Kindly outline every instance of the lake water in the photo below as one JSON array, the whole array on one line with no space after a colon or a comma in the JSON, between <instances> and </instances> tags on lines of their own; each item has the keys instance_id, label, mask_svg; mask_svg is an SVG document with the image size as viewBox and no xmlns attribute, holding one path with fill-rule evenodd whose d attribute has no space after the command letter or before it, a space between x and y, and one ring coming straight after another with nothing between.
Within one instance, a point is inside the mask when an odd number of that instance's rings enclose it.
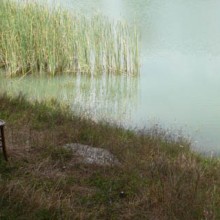
<instances>
[{"instance_id":1,"label":"lake water","mask_svg":"<svg viewBox=\"0 0 220 220\"><path fill-rule=\"evenodd\" d=\"M57 3L70 10L79 10L88 15L95 12L100 12L114 20L124 20L129 23L136 22L141 32L141 71L140 78L130 78L125 76L105 78L101 77L97 79L82 77L73 78L68 76L52 79L54 80L44 78L37 80L30 78L20 80L14 79L5 82L2 78L0 86L14 94L21 90L32 98L42 99L44 97L53 97L69 103L75 111L83 112L96 120L104 118L110 121L116 121L124 125L139 128L148 127L156 123L177 133L181 130L184 135L189 135L192 139L194 148L206 152L214 151L220 153L220 25L220 0L214 0L110 0L63 0L57 1L47 0L51 4Z\"/></svg>"}]
</instances>

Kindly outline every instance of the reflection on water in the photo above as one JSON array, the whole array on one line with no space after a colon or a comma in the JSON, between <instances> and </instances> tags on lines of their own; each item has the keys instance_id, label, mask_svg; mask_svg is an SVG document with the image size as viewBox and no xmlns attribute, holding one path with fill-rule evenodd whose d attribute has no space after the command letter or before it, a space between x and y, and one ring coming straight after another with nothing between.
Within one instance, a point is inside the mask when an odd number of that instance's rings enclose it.
<instances>
[{"instance_id":1,"label":"reflection on water","mask_svg":"<svg viewBox=\"0 0 220 220\"><path fill-rule=\"evenodd\" d=\"M15 96L22 92L30 101L38 100L38 101L51 99L55 99L68 105L78 114L91 117L95 120L104 119L114 122L122 123L129 120L131 109L133 112L133 107L137 105L137 92L138 80L136 77L126 76L115 76L105 75L98 77L89 77L82 75L75 76L47 77L38 78L31 76L20 78L5 79L4 77L0 75L0 88L5 91L11 96Z\"/></svg>"},{"instance_id":2,"label":"reflection on water","mask_svg":"<svg viewBox=\"0 0 220 220\"><path fill-rule=\"evenodd\" d=\"M95 115L102 114L112 118L112 112L117 112L119 117L124 116L127 125L142 127L148 127L150 119L158 121L161 125L175 129L184 128L185 132L191 135L198 142L197 146L204 147L200 150L209 151L213 150L220 152L220 101L219 97L220 91L220 9L220 0L195 0L191 1L181 0L87 0L47 0L51 5L57 2L62 6L71 10L79 10L88 15L95 11L99 11L113 19L125 19L128 23L135 21L140 29L142 37L142 66L139 87L133 78L127 82L124 77L121 84L119 79L81 79L81 86L76 79L65 78L50 80L46 86L46 81L40 80L35 82L35 87L39 97L49 91L45 88L50 86L51 95L67 100L72 96L71 100L82 109L91 110ZM59 90L54 89L59 82L63 89ZM9 89L12 93L13 86ZM46 87L40 86L45 83ZM18 89L14 89L15 94ZM26 91L29 89L24 86Z\"/></svg>"}]
</instances>

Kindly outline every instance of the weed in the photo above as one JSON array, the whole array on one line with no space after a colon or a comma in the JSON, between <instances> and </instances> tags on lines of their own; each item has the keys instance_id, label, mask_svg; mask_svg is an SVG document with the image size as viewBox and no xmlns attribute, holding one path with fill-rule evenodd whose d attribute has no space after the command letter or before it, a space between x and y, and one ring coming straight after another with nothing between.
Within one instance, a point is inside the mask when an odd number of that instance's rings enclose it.
<instances>
[{"instance_id":1,"label":"weed","mask_svg":"<svg viewBox=\"0 0 220 220\"><path fill-rule=\"evenodd\" d=\"M0 117L6 121L5 132L9 157L8 164L0 158L0 192L1 196L0 203L0 219L130 219L220 219L220 213L220 178L219 174L220 164L218 158L206 158L191 151L189 146L189 142L182 139L176 139L171 136L166 136L164 131L154 129L147 131L132 131L104 123L97 123L81 117L73 116L67 108L62 109L56 102L42 103L37 102L30 104L22 97L10 98L5 94L0 96ZM120 159L121 166L104 167L95 165L83 164L72 152L61 147L66 144L77 142L108 149Z\"/></svg>"}]
</instances>

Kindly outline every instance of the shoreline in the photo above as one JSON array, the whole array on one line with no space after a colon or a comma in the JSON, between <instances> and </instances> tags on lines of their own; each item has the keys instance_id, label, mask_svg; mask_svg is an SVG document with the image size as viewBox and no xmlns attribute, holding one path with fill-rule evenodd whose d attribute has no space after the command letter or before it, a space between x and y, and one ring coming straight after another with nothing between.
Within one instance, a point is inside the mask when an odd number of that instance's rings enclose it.
<instances>
[{"instance_id":1,"label":"shoreline","mask_svg":"<svg viewBox=\"0 0 220 220\"><path fill-rule=\"evenodd\" d=\"M24 97L10 98L6 95L0 95L0 118L6 121L5 133L9 160L7 164L1 157L0 164L1 175L0 190L2 197L0 201L1 208L0 215L3 219L25 219L29 218L36 219L132 219L218 219L220 215L220 199L219 195L220 187L220 176L218 171L220 167L219 158L212 159L203 157L197 153L192 152L189 147L189 143L182 141L175 141L165 137L163 131L152 130L147 133L134 132L102 122L98 123L72 115L67 107L61 106L54 100L46 103L28 103ZM118 158L121 166L103 166L83 164L72 152L62 148L65 144L74 142L107 149Z\"/></svg>"}]
</instances>

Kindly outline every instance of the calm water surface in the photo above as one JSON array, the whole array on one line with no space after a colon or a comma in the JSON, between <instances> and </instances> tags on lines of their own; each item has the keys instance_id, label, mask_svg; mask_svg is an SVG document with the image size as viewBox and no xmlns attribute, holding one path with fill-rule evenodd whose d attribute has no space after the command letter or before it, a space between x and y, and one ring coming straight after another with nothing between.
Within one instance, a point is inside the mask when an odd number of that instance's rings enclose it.
<instances>
[{"instance_id":1,"label":"calm water surface","mask_svg":"<svg viewBox=\"0 0 220 220\"><path fill-rule=\"evenodd\" d=\"M139 26L142 38L141 42L141 75L139 79L123 77L118 77L94 79L63 77L56 79L41 79L37 81L30 78L18 81L14 80L8 81L5 88L17 94L19 87L28 94L32 93L32 98L53 97L71 103L74 110L84 112L97 119L104 118L115 121L119 121L125 125L139 128L148 127L154 123L158 123L163 127L176 131L182 130L184 134L191 136L195 147L201 151L212 152L210 151L220 152L220 101L219 97L220 91L220 0L214 0L127 0L63 0L58 1L48 0L50 4L60 3L61 6L72 10L80 10L88 16L95 11L100 12L115 20L122 19L129 23L136 22Z\"/></svg>"}]
</instances>

